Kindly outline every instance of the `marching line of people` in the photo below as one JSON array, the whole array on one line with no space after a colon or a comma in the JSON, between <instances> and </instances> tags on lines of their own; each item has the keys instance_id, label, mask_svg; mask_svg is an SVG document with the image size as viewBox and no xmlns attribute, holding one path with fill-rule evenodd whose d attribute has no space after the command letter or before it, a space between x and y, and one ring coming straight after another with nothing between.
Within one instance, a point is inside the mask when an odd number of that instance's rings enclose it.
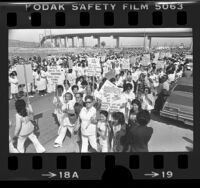
<instances>
[{"instance_id":1,"label":"marching line of people","mask_svg":"<svg viewBox=\"0 0 200 188\"><path fill-rule=\"evenodd\" d=\"M68 147L63 144L66 134L71 139L75 139L79 144L79 152L129 152L148 151L148 143L153 133L153 129L148 126L151 119L151 114L154 110L158 112L161 110L167 96L170 96L170 89L179 77L184 76L185 72L189 71L189 67L185 66L184 59L181 55L177 55L173 61L170 59L165 59L163 68L156 68L156 65L152 61L149 66L145 67L141 65L137 66L133 66L128 70L123 70L119 63L117 55L108 56L103 64L101 61L102 71L101 76L87 76L87 56L83 55L74 59L72 57L68 59L57 59L45 60L38 62L34 59L33 68L34 83L28 85L29 96L33 96L33 93L38 92L41 97L49 93L55 92L52 101L55 107L54 112L59 124L56 138L53 147ZM24 86L18 86L16 70L10 70L9 80L12 98L15 99L16 115L16 121L15 132L12 140L9 136L10 152L16 152L25 153L24 143L28 137L33 143L37 152L42 153L46 151L39 141L37 137L34 133L35 121L34 123L33 112L30 102L26 104L24 100L19 97L18 93L24 89ZM113 84L121 89L122 93L120 110L115 112L107 111L101 109L102 101L97 94L107 79ZM60 66L64 73L62 78L55 84L48 80L48 66ZM103 71L106 64L105 61L111 59L115 66L109 69L115 71L114 77L110 78L105 77ZM74 60L70 68L67 60ZM15 148L13 143L18 142ZM100 57L100 55L95 55L95 57Z\"/></svg>"}]
</instances>

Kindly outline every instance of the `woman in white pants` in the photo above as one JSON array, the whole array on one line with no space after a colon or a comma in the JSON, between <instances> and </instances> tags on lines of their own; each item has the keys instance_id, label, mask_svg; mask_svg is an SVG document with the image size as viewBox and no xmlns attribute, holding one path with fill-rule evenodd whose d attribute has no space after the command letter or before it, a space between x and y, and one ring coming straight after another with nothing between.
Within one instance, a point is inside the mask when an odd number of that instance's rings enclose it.
<instances>
[{"instance_id":1,"label":"woman in white pants","mask_svg":"<svg viewBox=\"0 0 200 188\"><path fill-rule=\"evenodd\" d=\"M83 107L81 111L79 116L81 121L81 131L82 145L81 152L88 152L88 145L90 142L91 147L95 150L97 151L97 127L96 114L96 110L93 106L93 102L94 100L92 96L86 96L85 99L86 107Z\"/></svg>"},{"instance_id":2,"label":"woman in white pants","mask_svg":"<svg viewBox=\"0 0 200 188\"><path fill-rule=\"evenodd\" d=\"M34 126L31 121L31 114L33 114L33 112L32 108L30 104L26 105L25 101L22 99L15 101L15 107L17 112L16 115L16 124L14 136L18 138L17 143L17 148L20 153L24 153L24 144L28 137L30 139L35 147L37 153L41 153L45 152L45 148L42 146L34 133Z\"/></svg>"}]
</instances>

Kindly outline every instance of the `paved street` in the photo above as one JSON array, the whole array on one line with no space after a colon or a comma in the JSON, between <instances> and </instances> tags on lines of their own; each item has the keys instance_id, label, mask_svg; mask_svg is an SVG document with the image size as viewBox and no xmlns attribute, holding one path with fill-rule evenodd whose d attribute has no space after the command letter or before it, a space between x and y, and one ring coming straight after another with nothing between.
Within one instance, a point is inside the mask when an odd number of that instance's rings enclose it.
<instances>
[{"instance_id":1,"label":"paved street","mask_svg":"<svg viewBox=\"0 0 200 188\"><path fill-rule=\"evenodd\" d=\"M149 125L154 129L153 134L151 139L149 143L149 151L154 152L168 152L183 151L187 151L186 147L190 147L192 146L191 142L193 141L193 134L192 127L183 125L182 123L176 121L163 118L153 114L152 119ZM73 152L79 152L79 146L75 138L70 139L67 135L64 141L62 148L54 148L53 145L55 139L57 135L58 126L53 115L54 108L52 102L53 98L53 94L49 94L43 97L37 96L30 99L40 129L40 133L38 138L42 144L46 149L46 153ZM12 122L13 126L10 131L11 138L13 137L15 125L15 115L16 113L13 100L11 100L9 106L10 106L9 111L9 118ZM35 150L31 142L27 140L25 144L27 153L35 153Z\"/></svg>"}]
</instances>

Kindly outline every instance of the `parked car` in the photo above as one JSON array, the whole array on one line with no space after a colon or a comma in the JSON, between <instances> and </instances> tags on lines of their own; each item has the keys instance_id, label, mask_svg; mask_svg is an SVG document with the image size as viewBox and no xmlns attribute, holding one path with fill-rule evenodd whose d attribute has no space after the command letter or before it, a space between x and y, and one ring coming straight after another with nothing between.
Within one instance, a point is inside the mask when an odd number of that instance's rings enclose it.
<instances>
[{"instance_id":1,"label":"parked car","mask_svg":"<svg viewBox=\"0 0 200 188\"><path fill-rule=\"evenodd\" d=\"M184 123L189 125L193 125L193 77L185 78L187 77L183 77L179 79L178 79L171 91L171 92L170 96L167 99L160 113L161 116L177 120L184 122Z\"/></svg>"}]
</instances>

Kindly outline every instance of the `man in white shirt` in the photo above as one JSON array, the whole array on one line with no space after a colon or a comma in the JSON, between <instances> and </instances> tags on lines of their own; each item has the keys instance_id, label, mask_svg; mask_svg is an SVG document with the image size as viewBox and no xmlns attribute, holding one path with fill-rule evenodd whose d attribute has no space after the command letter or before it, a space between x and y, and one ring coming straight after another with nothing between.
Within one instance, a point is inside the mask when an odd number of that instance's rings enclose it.
<instances>
[{"instance_id":1,"label":"man in white shirt","mask_svg":"<svg viewBox=\"0 0 200 188\"><path fill-rule=\"evenodd\" d=\"M81 111L79 116L81 120L81 127L82 141L82 145L81 152L88 152L88 142L90 143L91 147L97 151L97 147L96 128L96 110L93 106L93 97L91 96L86 96L85 100L86 106L87 107L83 107Z\"/></svg>"}]
</instances>

